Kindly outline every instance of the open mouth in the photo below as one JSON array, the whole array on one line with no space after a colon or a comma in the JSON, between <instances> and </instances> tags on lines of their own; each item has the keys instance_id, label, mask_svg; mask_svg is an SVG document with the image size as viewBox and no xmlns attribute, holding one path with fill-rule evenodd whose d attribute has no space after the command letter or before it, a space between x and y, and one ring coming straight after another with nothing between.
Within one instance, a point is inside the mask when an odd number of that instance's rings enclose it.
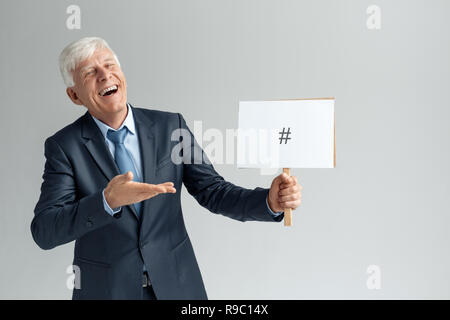
<instances>
[{"instance_id":1,"label":"open mouth","mask_svg":"<svg viewBox=\"0 0 450 320\"><path fill-rule=\"evenodd\" d=\"M101 90L98 94L103 97L107 96L111 96L115 94L118 90L118 86L116 85L114 85L107 88Z\"/></svg>"}]
</instances>

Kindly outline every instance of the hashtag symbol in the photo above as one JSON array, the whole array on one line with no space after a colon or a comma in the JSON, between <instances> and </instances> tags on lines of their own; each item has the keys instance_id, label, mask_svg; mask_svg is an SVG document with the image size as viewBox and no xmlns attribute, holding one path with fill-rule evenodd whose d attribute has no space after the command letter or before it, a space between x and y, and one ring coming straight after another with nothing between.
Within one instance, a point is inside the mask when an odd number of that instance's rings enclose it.
<instances>
[{"instance_id":1,"label":"hashtag symbol","mask_svg":"<svg viewBox=\"0 0 450 320\"><path fill-rule=\"evenodd\" d=\"M291 127L288 127L288 131L285 131L285 130L284 126L282 132L279 132L280 136L279 141L280 139L280 143L281 145L284 139L285 143L286 145L287 143L287 141L292 138L289 137L290 133L291 135L290 128Z\"/></svg>"}]
</instances>

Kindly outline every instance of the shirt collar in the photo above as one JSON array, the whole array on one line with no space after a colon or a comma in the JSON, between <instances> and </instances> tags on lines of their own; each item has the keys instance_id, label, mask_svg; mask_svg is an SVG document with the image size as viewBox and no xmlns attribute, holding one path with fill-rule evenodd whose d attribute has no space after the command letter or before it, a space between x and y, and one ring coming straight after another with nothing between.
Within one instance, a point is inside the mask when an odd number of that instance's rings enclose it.
<instances>
[{"instance_id":1,"label":"shirt collar","mask_svg":"<svg viewBox=\"0 0 450 320\"><path fill-rule=\"evenodd\" d=\"M124 121L121 126L117 129L117 131L121 129L125 126L127 127L130 132L134 135L136 131L134 119L131 107L127 103L127 115ZM95 117L91 115L91 116L101 131L101 132L105 139L107 139L107 134L108 130L111 130L116 131L116 130L107 125Z\"/></svg>"}]
</instances>

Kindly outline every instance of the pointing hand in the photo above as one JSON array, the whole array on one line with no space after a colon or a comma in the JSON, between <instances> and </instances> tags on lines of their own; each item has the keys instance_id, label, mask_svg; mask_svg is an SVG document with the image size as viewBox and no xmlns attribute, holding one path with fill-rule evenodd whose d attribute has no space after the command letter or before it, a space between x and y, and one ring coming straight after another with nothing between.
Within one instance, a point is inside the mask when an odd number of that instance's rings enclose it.
<instances>
[{"instance_id":1,"label":"pointing hand","mask_svg":"<svg viewBox=\"0 0 450 320\"><path fill-rule=\"evenodd\" d=\"M109 206L114 209L122 206L131 204L142 201L163 193L175 193L176 191L172 182L166 182L158 185L138 182L133 181L133 175L131 171L130 172L115 176L108 184L104 191L105 199Z\"/></svg>"}]
</instances>

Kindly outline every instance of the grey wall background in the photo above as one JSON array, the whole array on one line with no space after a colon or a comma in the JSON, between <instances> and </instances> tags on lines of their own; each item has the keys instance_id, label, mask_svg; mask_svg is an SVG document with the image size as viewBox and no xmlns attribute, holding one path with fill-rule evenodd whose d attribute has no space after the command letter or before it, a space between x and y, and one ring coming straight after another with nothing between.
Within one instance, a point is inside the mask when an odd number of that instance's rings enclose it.
<instances>
[{"instance_id":1,"label":"grey wall background","mask_svg":"<svg viewBox=\"0 0 450 320\"><path fill-rule=\"evenodd\" d=\"M294 226L289 229L274 223L242 223L211 214L200 206L183 189L183 205L185 218L210 299L339 299L450 298L450 219L449 214L450 106L447 94L450 83L450 28L448 17L450 1L327 0L313 1L287 0L89 1L1 1L0 6L0 82L1 104L0 133L2 137L0 207L0 299L69 299L72 293L66 287L66 268L72 261L73 243L44 252L33 242L29 227L39 194L44 162L43 147L44 139L82 115L86 109L70 103L57 67L57 57L65 45L84 36L100 36L106 39L118 55L127 78L129 102L135 105L183 113L191 127L194 120L203 120L203 128L237 128L238 101L336 96L336 129L337 169L293 169L303 187L303 203L294 215ZM235 165L216 165L216 169L227 179L244 187L269 186L273 176L261 176L258 170L238 170ZM68 30L66 8L73 3L81 7L81 30ZM368 30L366 9L371 3L381 7L381 30ZM368 265L381 267L381 290L369 290L366 285Z\"/></svg>"}]
</instances>

